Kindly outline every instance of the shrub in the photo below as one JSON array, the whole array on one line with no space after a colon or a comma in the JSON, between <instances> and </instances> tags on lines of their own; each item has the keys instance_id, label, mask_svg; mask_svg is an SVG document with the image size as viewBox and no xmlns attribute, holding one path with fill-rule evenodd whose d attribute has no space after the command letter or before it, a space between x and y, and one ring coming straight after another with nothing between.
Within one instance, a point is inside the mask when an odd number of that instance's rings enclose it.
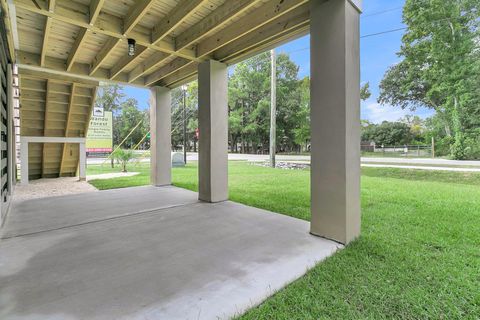
<instances>
[{"instance_id":1,"label":"shrub","mask_svg":"<svg viewBox=\"0 0 480 320\"><path fill-rule=\"evenodd\" d=\"M127 168L126 167L128 162L135 158L135 154L134 154L133 150L121 149L116 149L112 154L113 159L120 163L122 170L122 172L127 172Z\"/></svg>"}]
</instances>

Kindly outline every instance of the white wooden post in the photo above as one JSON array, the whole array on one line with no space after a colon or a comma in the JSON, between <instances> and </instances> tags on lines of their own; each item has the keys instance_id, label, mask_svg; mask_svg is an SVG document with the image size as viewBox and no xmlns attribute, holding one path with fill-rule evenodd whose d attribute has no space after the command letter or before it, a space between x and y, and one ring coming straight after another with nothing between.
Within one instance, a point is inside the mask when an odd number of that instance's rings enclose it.
<instances>
[{"instance_id":1,"label":"white wooden post","mask_svg":"<svg viewBox=\"0 0 480 320\"><path fill-rule=\"evenodd\" d=\"M86 179L86 148L85 143L80 143L79 146L79 180L81 181L85 181Z\"/></svg>"}]
</instances>

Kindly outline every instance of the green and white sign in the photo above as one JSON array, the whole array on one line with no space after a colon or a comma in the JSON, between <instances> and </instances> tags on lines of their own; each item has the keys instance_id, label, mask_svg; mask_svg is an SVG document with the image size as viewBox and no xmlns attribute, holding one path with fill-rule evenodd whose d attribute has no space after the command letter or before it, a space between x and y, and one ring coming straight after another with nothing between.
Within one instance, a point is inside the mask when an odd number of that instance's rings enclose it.
<instances>
[{"instance_id":1,"label":"green and white sign","mask_svg":"<svg viewBox=\"0 0 480 320\"><path fill-rule=\"evenodd\" d=\"M92 115L90 122L89 128L87 133L86 148L86 152L112 152L113 148L112 111L105 111L103 116L96 116Z\"/></svg>"}]
</instances>

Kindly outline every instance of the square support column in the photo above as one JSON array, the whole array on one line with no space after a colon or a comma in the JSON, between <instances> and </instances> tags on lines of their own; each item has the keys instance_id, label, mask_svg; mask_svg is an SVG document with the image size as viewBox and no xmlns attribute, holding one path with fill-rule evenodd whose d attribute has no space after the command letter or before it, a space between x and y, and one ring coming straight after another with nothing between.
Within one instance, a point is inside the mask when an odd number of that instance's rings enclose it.
<instances>
[{"instance_id":1,"label":"square support column","mask_svg":"<svg viewBox=\"0 0 480 320\"><path fill-rule=\"evenodd\" d=\"M28 142L24 140L21 140L20 150L20 154L21 174L21 184L24 185L28 185L29 181L29 173L28 175L29 169L29 163L28 158L29 160L28 149Z\"/></svg>"},{"instance_id":2,"label":"square support column","mask_svg":"<svg viewBox=\"0 0 480 320\"><path fill-rule=\"evenodd\" d=\"M80 143L79 146L79 180L82 181L86 181L86 148L85 143Z\"/></svg>"},{"instance_id":3,"label":"square support column","mask_svg":"<svg viewBox=\"0 0 480 320\"><path fill-rule=\"evenodd\" d=\"M171 185L171 94L170 89L163 87L151 87L150 112L151 165L151 184L156 186Z\"/></svg>"},{"instance_id":4,"label":"square support column","mask_svg":"<svg viewBox=\"0 0 480 320\"><path fill-rule=\"evenodd\" d=\"M199 136L199 199L208 202L218 202L228 200L228 111L227 90L228 86L227 71L227 65L213 60L209 60L199 64L198 71L198 93L199 105L198 114Z\"/></svg>"},{"instance_id":5,"label":"square support column","mask_svg":"<svg viewBox=\"0 0 480 320\"><path fill-rule=\"evenodd\" d=\"M310 94L311 102L311 233L346 244L359 236L360 232L360 78L359 55L359 1L337 0L333 1L310 1L311 80Z\"/></svg>"}]
</instances>

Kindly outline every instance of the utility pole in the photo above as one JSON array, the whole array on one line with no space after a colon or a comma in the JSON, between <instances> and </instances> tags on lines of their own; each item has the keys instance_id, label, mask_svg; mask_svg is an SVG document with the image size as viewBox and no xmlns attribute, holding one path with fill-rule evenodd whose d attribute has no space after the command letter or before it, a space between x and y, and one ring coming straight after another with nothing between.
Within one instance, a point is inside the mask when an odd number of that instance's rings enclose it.
<instances>
[{"instance_id":1,"label":"utility pole","mask_svg":"<svg viewBox=\"0 0 480 320\"><path fill-rule=\"evenodd\" d=\"M432 158L435 158L435 141L433 136L432 135L431 142L431 154Z\"/></svg>"},{"instance_id":2,"label":"utility pole","mask_svg":"<svg viewBox=\"0 0 480 320\"><path fill-rule=\"evenodd\" d=\"M186 94L187 86L185 85L182 86L183 100L183 138L184 164L188 163L187 162L187 149L186 151L187 143L187 133L186 114Z\"/></svg>"},{"instance_id":3,"label":"utility pole","mask_svg":"<svg viewBox=\"0 0 480 320\"><path fill-rule=\"evenodd\" d=\"M271 98L270 121L270 146L269 150L270 158L270 163L271 167L275 167L276 163L275 164L276 142L276 58L275 51L273 48L271 51Z\"/></svg>"}]
</instances>

